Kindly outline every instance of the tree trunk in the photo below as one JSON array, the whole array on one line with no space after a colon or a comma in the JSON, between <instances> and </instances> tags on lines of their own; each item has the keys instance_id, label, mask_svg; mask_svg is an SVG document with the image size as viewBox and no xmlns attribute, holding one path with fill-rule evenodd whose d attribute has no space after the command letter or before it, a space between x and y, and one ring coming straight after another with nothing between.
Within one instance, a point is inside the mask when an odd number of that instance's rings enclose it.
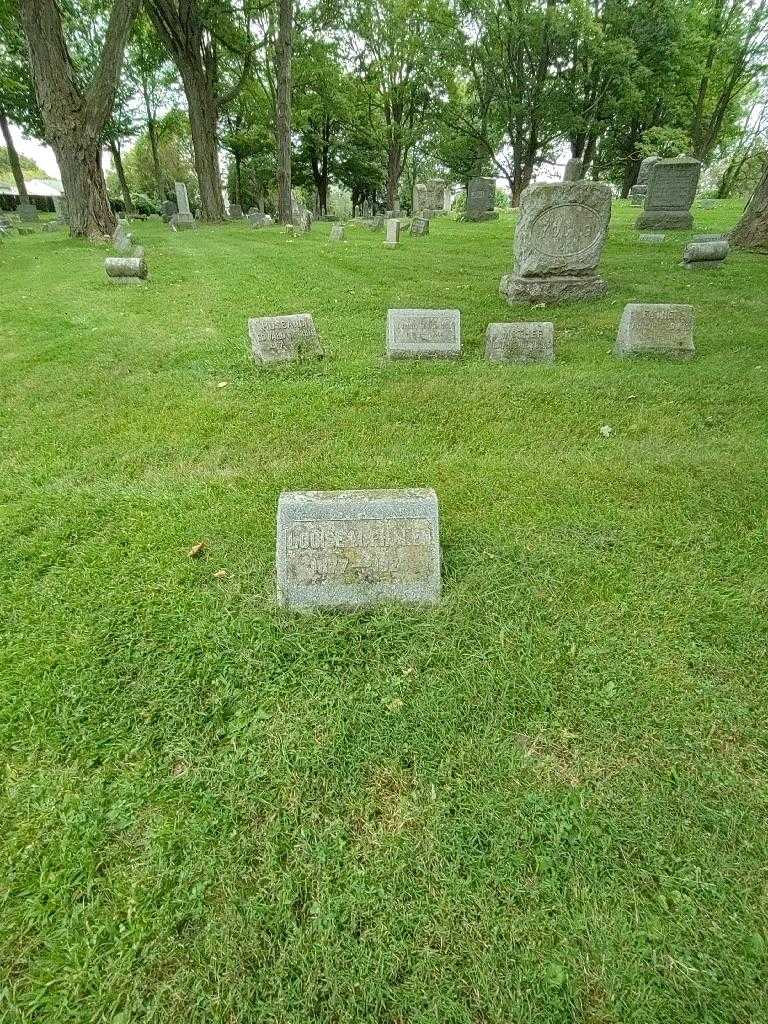
<instances>
[{"instance_id":1,"label":"tree trunk","mask_svg":"<svg viewBox=\"0 0 768 1024\"><path fill-rule=\"evenodd\" d=\"M235 192L235 203L241 206L241 196L242 192L241 177L241 159L236 155L234 156L235 172L234 190Z\"/></svg>"},{"instance_id":2,"label":"tree trunk","mask_svg":"<svg viewBox=\"0 0 768 1024\"><path fill-rule=\"evenodd\" d=\"M187 98L195 168L198 181L203 220L214 223L224 220L224 208L217 148L217 125L218 117L216 99L206 79L194 68L188 66L181 71Z\"/></svg>"},{"instance_id":3,"label":"tree trunk","mask_svg":"<svg viewBox=\"0 0 768 1024\"><path fill-rule=\"evenodd\" d=\"M112 234L118 222L110 206L101 161L101 145L96 142L89 145L78 138L57 139L53 147L60 170L64 194L67 200L68 220L71 236L97 237Z\"/></svg>"},{"instance_id":4,"label":"tree trunk","mask_svg":"<svg viewBox=\"0 0 768 1024\"><path fill-rule=\"evenodd\" d=\"M142 77L142 90L145 108L147 130L150 146L158 202L162 203L165 198L165 187L159 157L155 125L155 120L153 114L146 80Z\"/></svg>"},{"instance_id":5,"label":"tree trunk","mask_svg":"<svg viewBox=\"0 0 768 1024\"><path fill-rule=\"evenodd\" d=\"M401 148L399 142L394 140L390 140L388 147L387 180L387 209L394 210L398 199L399 183L402 169L401 164Z\"/></svg>"},{"instance_id":6,"label":"tree trunk","mask_svg":"<svg viewBox=\"0 0 768 1024\"><path fill-rule=\"evenodd\" d=\"M0 129L4 138L10 165L19 196L20 203L29 203L29 197L26 188L22 170L18 155L13 142L5 113L0 110Z\"/></svg>"},{"instance_id":7,"label":"tree trunk","mask_svg":"<svg viewBox=\"0 0 768 1024\"><path fill-rule=\"evenodd\" d=\"M293 0L279 0L279 12L277 54L277 107L276 111L278 156L277 180L278 194L278 219L280 223L289 224L292 220L291 176L291 93Z\"/></svg>"},{"instance_id":8,"label":"tree trunk","mask_svg":"<svg viewBox=\"0 0 768 1024\"><path fill-rule=\"evenodd\" d=\"M46 129L46 138L56 155L68 204L68 217L71 235L93 237L112 233L116 225L116 219L110 207L101 162L100 138L113 105L127 40L139 6L139 0L114 0L105 35L101 56L90 83L84 87L77 74L64 40L61 13L55 0L22 0L21 11L36 96Z\"/></svg>"},{"instance_id":9,"label":"tree trunk","mask_svg":"<svg viewBox=\"0 0 768 1024\"><path fill-rule=\"evenodd\" d=\"M729 243L737 248L768 250L768 162L766 162L761 179L739 222L729 235Z\"/></svg>"},{"instance_id":10,"label":"tree trunk","mask_svg":"<svg viewBox=\"0 0 768 1024\"><path fill-rule=\"evenodd\" d=\"M126 214L134 213L135 211L129 188L123 167L119 145L112 140L108 140L108 144L114 163L117 176L123 196Z\"/></svg>"}]
</instances>

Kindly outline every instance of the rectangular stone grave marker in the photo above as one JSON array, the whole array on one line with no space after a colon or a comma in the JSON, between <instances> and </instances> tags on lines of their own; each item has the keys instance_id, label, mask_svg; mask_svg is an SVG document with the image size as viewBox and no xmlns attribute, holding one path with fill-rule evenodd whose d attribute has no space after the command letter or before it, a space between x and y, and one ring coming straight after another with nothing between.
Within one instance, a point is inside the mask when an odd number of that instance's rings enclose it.
<instances>
[{"instance_id":1,"label":"rectangular stone grave marker","mask_svg":"<svg viewBox=\"0 0 768 1024\"><path fill-rule=\"evenodd\" d=\"M386 235L385 246L389 248L394 248L398 246L400 233L400 223L398 219L388 219L386 222Z\"/></svg>"},{"instance_id":2,"label":"rectangular stone grave marker","mask_svg":"<svg viewBox=\"0 0 768 1024\"><path fill-rule=\"evenodd\" d=\"M413 191L413 202L412 213L415 216L427 209L427 187L422 183L415 183Z\"/></svg>"},{"instance_id":3,"label":"rectangular stone grave marker","mask_svg":"<svg viewBox=\"0 0 768 1024\"><path fill-rule=\"evenodd\" d=\"M486 357L490 362L507 363L517 363L554 362L555 355L554 344L554 324L550 322L520 322L518 323L493 323L488 326L486 334Z\"/></svg>"},{"instance_id":4,"label":"rectangular stone grave marker","mask_svg":"<svg viewBox=\"0 0 768 1024\"><path fill-rule=\"evenodd\" d=\"M460 325L460 310L416 309L388 309L386 345L386 354L391 358L453 358L461 355Z\"/></svg>"},{"instance_id":5,"label":"rectangular stone grave marker","mask_svg":"<svg viewBox=\"0 0 768 1024\"><path fill-rule=\"evenodd\" d=\"M635 206L642 206L647 192L648 179L650 175L651 168L660 158L654 155L644 158L641 162L636 183L630 188L629 195L631 204Z\"/></svg>"},{"instance_id":6,"label":"rectangular stone grave marker","mask_svg":"<svg viewBox=\"0 0 768 1024\"><path fill-rule=\"evenodd\" d=\"M292 609L353 608L393 601L420 604L437 604L441 591L438 498L432 489L284 492L279 497L277 519L277 593L279 604Z\"/></svg>"},{"instance_id":7,"label":"rectangular stone grave marker","mask_svg":"<svg viewBox=\"0 0 768 1024\"><path fill-rule=\"evenodd\" d=\"M331 227L330 238L330 242L339 242L344 241L345 235L344 227L340 224L336 224Z\"/></svg>"},{"instance_id":8,"label":"rectangular stone grave marker","mask_svg":"<svg viewBox=\"0 0 768 1024\"><path fill-rule=\"evenodd\" d=\"M678 304L629 303L625 306L619 326L616 340L615 353L619 356L651 354L677 359L689 358L695 354L695 347L693 338L694 312L692 305Z\"/></svg>"},{"instance_id":9,"label":"rectangular stone grave marker","mask_svg":"<svg viewBox=\"0 0 768 1024\"><path fill-rule=\"evenodd\" d=\"M498 219L498 214L495 210L496 180L491 177L474 177L468 182L466 208L464 219L469 222L474 222Z\"/></svg>"},{"instance_id":10,"label":"rectangular stone grave marker","mask_svg":"<svg viewBox=\"0 0 768 1024\"><path fill-rule=\"evenodd\" d=\"M311 314L293 314L284 316L273 316L248 319L248 329L253 357L257 363L296 362L322 358L323 352L319 337Z\"/></svg>"},{"instance_id":11,"label":"rectangular stone grave marker","mask_svg":"<svg viewBox=\"0 0 768 1024\"><path fill-rule=\"evenodd\" d=\"M176 203L178 211L173 219L173 222L178 230L187 230L194 227L194 219L190 211L188 196L186 185L182 182L175 182Z\"/></svg>"},{"instance_id":12,"label":"rectangular stone grave marker","mask_svg":"<svg viewBox=\"0 0 768 1024\"><path fill-rule=\"evenodd\" d=\"M520 301L553 303L577 299L592 299L604 296L607 291L606 282L596 272L605 241L611 213L612 194L608 185L582 181L554 184L535 184L524 191L521 198L520 215L515 234L513 273L502 277L499 290L511 304Z\"/></svg>"},{"instance_id":13,"label":"rectangular stone grave marker","mask_svg":"<svg viewBox=\"0 0 768 1024\"><path fill-rule=\"evenodd\" d=\"M22 222L36 222L38 219L38 211L36 206L32 203L28 203L20 202L17 207L16 212Z\"/></svg>"},{"instance_id":14,"label":"rectangular stone grave marker","mask_svg":"<svg viewBox=\"0 0 768 1024\"><path fill-rule=\"evenodd\" d=\"M694 158L682 157L669 160L658 160L652 165L646 193L643 212L636 222L637 229L688 230L693 226L693 218L690 210L696 194L701 167L701 163Z\"/></svg>"},{"instance_id":15,"label":"rectangular stone grave marker","mask_svg":"<svg viewBox=\"0 0 768 1024\"><path fill-rule=\"evenodd\" d=\"M415 216L411 223L410 230L411 235L423 237L429 234L429 228L430 222L428 218L425 217Z\"/></svg>"},{"instance_id":16,"label":"rectangular stone grave marker","mask_svg":"<svg viewBox=\"0 0 768 1024\"><path fill-rule=\"evenodd\" d=\"M641 233L638 237L641 242L649 244L660 244L664 242L666 238L666 235L662 233Z\"/></svg>"},{"instance_id":17,"label":"rectangular stone grave marker","mask_svg":"<svg viewBox=\"0 0 768 1024\"><path fill-rule=\"evenodd\" d=\"M229 215L230 219L234 220L238 220L243 218L243 212L241 204L236 204L232 203L234 204L230 204L229 211Z\"/></svg>"}]
</instances>

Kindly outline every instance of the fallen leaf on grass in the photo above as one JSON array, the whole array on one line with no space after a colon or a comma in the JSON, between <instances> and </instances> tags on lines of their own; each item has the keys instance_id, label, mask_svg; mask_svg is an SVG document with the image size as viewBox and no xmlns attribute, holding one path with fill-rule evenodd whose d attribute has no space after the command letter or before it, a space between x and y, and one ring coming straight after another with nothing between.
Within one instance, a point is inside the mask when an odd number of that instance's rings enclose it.
<instances>
[{"instance_id":1,"label":"fallen leaf on grass","mask_svg":"<svg viewBox=\"0 0 768 1024\"><path fill-rule=\"evenodd\" d=\"M188 557L193 559L201 556L206 548L206 542L202 541L194 545L188 552Z\"/></svg>"}]
</instances>

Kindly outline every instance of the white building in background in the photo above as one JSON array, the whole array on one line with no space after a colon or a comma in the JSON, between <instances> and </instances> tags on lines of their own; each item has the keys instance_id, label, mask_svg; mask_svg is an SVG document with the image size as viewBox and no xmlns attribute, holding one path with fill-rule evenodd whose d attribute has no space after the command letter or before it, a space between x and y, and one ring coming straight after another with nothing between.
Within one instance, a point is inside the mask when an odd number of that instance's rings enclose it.
<instances>
[{"instance_id":1,"label":"white building in background","mask_svg":"<svg viewBox=\"0 0 768 1024\"><path fill-rule=\"evenodd\" d=\"M35 179L25 180L27 191L31 198L38 197L46 197L51 198L63 195L63 190L62 183L57 179L49 178L51 179ZM18 196L18 190L13 182L6 182L0 181L0 194Z\"/></svg>"}]
</instances>

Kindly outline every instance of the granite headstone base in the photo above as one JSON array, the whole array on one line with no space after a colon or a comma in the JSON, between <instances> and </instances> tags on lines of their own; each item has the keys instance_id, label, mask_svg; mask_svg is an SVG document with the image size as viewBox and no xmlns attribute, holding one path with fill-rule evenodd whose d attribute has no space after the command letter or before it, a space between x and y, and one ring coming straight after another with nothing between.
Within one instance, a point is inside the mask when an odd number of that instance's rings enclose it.
<instances>
[{"instance_id":1,"label":"granite headstone base","mask_svg":"<svg viewBox=\"0 0 768 1024\"><path fill-rule=\"evenodd\" d=\"M607 295L608 287L604 279L597 275L530 277L509 274L502 277L499 292L511 304L523 302L554 304L571 301L599 299Z\"/></svg>"},{"instance_id":2,"label":"granite headstone base","mask_svg":"<svg viewBox=\"0 0 768 1024\"><path fill-rule=\"evenodd\" d=\"M660 211L644 211L638 218L635 225L638 230L691 230L693 226L693 214L689 211Z\"/></svg>"}]
</instances>

